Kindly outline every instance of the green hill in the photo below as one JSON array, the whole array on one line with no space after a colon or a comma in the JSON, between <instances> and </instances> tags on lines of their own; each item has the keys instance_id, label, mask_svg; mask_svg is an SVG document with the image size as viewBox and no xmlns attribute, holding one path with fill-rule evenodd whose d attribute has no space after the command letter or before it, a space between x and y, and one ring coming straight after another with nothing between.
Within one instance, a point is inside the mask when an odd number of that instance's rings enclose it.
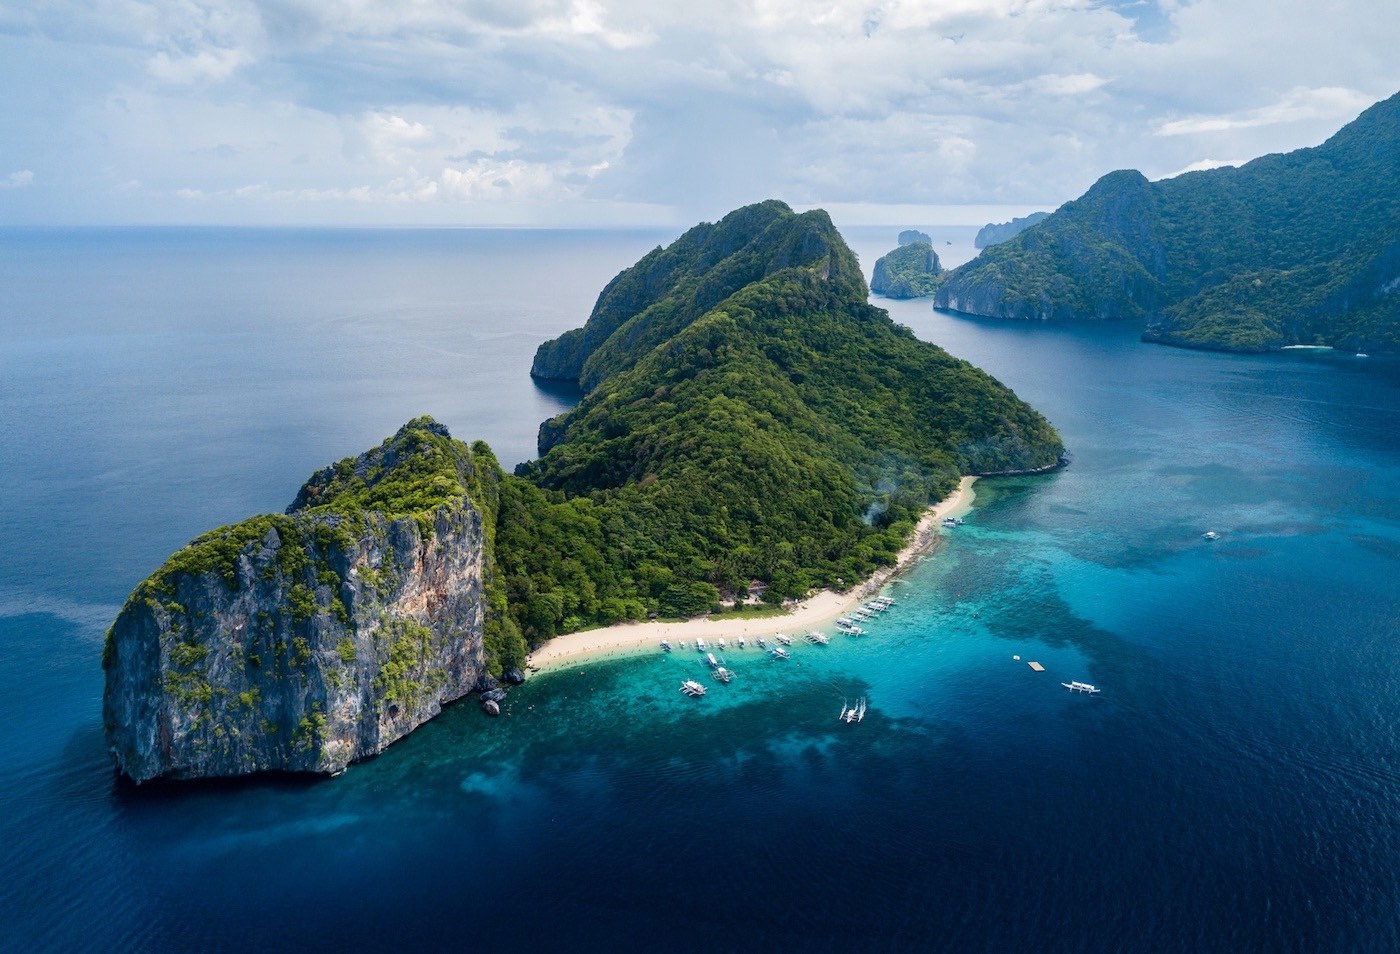
<instances>
[{"instance_id":1,"label":"green hill","mask_svg":"<svg viewBox=\"0 0 1400 954\"><path fill-rule=\"evenodd\" d=\"M1123 319L1143 322L1145 339L1184 346L1250 351L1272 350L1290 344L1325 344L1348 349L1393 350L1400 346L1400 98L1399 94L1371 107L1320 146L1259 158L1238 168L1214 169L1151 183L1133 170L1111 173L1034 228L991 248L948 275L936 296L935 305L980 315L1027 319Z\"/></svg>"},{"instance_id":2,"label":"green hill","mask_svg":"<svg viewBox=\"0 0 1400 954\"><path fill-rule=\"evenodd\" d=\"M754 577L767 582L773 599L858 579L894 559L921 509L950 492L960 475L1055 466L1064 448L1050 424L992 377L922 341L869 303L857 262L824 212L796 213L771 200L733 213L715 226L699 226L623 273L609 285L587 325L541 347L535 366L565 371L561 355L580 368L588 392L578 407L541 427L541 458L517 470L531 485L503 484L498 557L523 631L532 641L583 622L604 622L643 610L673 615L702 610L722 591L741 590ZM696 290L728 286L732 274L759 275L718 300ZM723 283L705 274L718 245ZM587 565L608 568L602 580Z\"/></svg>"},{"instance_id":3,"label":"green hill","mask_svg":"<svg viewBox=\"0 0 1400 954\"><path fill-rule=\"evenodd\" d=\"M891 298L905 299L929 296L935 292L942 279L943 271L937 255L929 242L921 240L903 244L876 261L872 274L871 287L872 292Z\"/></svg>"}]
</instances>

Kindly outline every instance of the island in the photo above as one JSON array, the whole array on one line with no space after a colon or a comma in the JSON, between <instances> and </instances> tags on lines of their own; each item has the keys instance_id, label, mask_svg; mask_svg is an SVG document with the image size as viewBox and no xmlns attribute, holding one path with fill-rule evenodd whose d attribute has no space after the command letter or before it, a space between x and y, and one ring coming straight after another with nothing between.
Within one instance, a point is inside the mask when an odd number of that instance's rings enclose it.
<instances>
[{"instance_id":1,"label":"island","mask_svg":"<svg viewBox=\"0 0 1400 954\"><path fill-rule=\"evenodd\" d=\"M584 326L540 346L531 373L576 382L585 393L577 406L540 427L540 458L505 474L484 442L462 443L431 417L412 420L380 446L312 474L284 514L259 516L196 538L136 587L109 630L103 656L105 732L115 766L130 779L222 777L273 771L332 774L383 749L470 692L496 706L532 651L562 633L635 621L689 618L747 598L754 581L774 607L826 589L845 590L896 564L930 505L951 496L968 475L1051 470L1063 461L1064 446L1050 423L993 378L914 335L872 305L856 258L821 210L799 214L771 199L697 226L612 279Z\"/></svg>"},{"instance_id":2,"label":"island","mask_svg":"<svg viewBox=\"0 0 1400 954\"><path fill-rule=\"evenodd\" d=\"M1314 345L1369 353L1400 348L1400 93L1370 107L1320 146L1258 158L1241 166L1198 171L1151 183L1137 171L1113 171L1033 228L990 248L948 275L936 293L934 306L984 316L1032 320L1126 320L1142 324L1144 340L1179 346L1250 352Z\"/></svg>"},{"instance_id":3,"label":"island","mask_svg":"<svg viewBox=\"0 0 1400 954\"><path fill-rule=\"evenodd\" d=\"M899 232L897 238L897 245L902 246L920 242L925 244L932 245L932 238L927 233L914 229L907 229Z\"/></svg>"},{"instance_id":4,"label":"island","mask_svg":"<svg viewBox=\"0 0 1400 954\"><path fill-rule=\"evenodd\" d=\"M980 250L1008 240L1048 217L1051 213L1043 211L1038 211L1023 217L1016 217L1006 223L988 223L979 230L974 239L974 247Z\"/></svg>"},{"instance_id":5,"label":"island","mask_svg":"<svg viewBox=\"0 0 1400 954\"><path fill-rule=\"evenodd\" d=\"M916 241L909 243L904 243L876 261L870 285L871 291L889 298L902 299L925 297L933 294L941 283L944 273L937 255L928 241Z\"/></svg>"}]
</instances>

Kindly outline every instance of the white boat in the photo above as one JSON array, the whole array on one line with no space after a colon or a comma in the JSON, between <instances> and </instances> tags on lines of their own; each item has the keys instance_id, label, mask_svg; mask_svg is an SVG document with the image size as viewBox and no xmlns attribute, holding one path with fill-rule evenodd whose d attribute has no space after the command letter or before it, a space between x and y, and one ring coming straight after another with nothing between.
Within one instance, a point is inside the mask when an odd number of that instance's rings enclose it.
<instances>
[{"instance_id":1,"label":"white boat","mask_svg":"<svg viewBox=\"0 0 1400 954\"><path fill-rule=\"evenodd\" d=\"M826 635L814 630L808 632L806 636L809 642L816 644L825 645L829 644L829 639Z\"/></svg>"},{"instance_id":2,"label":"white boat","mask_svg":"<svg viewBox=\"0 0 1400 954\"><path fill-rule=\"evenodd\" d=\"M779 659L789 659L790 655L787 650L780 646L774 646L771 651L771 655Z\"/></svg>"},{"instance_id":3,"label":"white boat","mask_svg":"<svg viewBox=\"0 0 1400 954\"><path fill-rule=\"evenodd\" d=\"M738 647L741 649L745 648L745 638L740 635L737 640Z\"/></svg>"},{"instance_id":4,"label":"white boat","mask_svg":"<svg viewBox=\"0 0 1400 954\"><path fill-rule=\"evenodd\" d=\"M774 635L776 640L784 645L788 646L792 645L792 639L789 635L782 633L778 633Z\"/></svg>"},{"instance_id":5,"label":"white boat","mask_svg":"<svg viewBox=\"0 0 1400 954\"><path fill-rule=\"evenodd\" d=\"M715 678L725 684L729 683L733 676L733 672L722 666L715 668L713 674Z\"/></svg>"},{"instance_id":6,"label":"white boat","mask_svg":"<svg viewBox=\"0 0 1400 954\"><path fill-rule=\"evenodd\" d=\"M713 653L706 653L706 660L711 669L717 668L719 664Z\"/></svg>"},{"instance_id":7,"label":"white boat","mask_svg":"<svg viewBox=\"0 0 1400 954\"><path fill-rule=\"evenodd\" d=\"M681 686L681 691L688 696L695 697L703 696L706 692L705 687L699 683L693 680L685 680Z\"/></svg>"},{"instance_id":8,"label":"white boat","mask_svg":"<svg viewBox=\"0 0 1400 954\"><path fill-rule=\"evenodd\" d=\"M760 648L766 648L767 646L766 640L761 635L755 639L757 644Z\"/></svg>"},{"instance_id":9,"label":"white boat","mask_svg":"<svg viewBox=\"0 0 1400 954\"><path fill-rule=\"evenodd\" d=\"M660 644L661 649L667 652L671 652L672 648L668 641L662 640Z\"/></svg>"},{"instance_id":10,"label":"white boat","mask_svg":"<svg viewBox=\"0 0 1400 954\"><path fill-rule=\"evenodd\" d=\"M1212 541L1219 539L1219 534L1213 530L1211 531L1207 531L1202 535L1205 540Z\"/></svg>"},{"instance_id":11,"label":"white boat","mask_svg":"<svg viewBox=\"0 0 1400 954\"><path fill-rule=\"evenodd\" d=\"M704 652L706 649L706 645L705 641L701 638L696 640L696 645L697 651Z\"/></svg>"},{"instance_id":12,"label":"white boat","mask_svg":"<svg viewBox=\"0 0 1400 954\"><path fill-rule=\"evenodd\" d=\"M722 637L718 639L717 644L720 649L724 649L727 648L726 640Z\"/></svg>"},{"instance_id":13,"label":"white boat","mask_svg":"<svg viewBox=\"0 0 1400 954\"><path fill-rule=\"evenodd\" d=\"M848 617L840 617L834 623L839 627L844 627L854 625L854 621Z\"/></svg>"},{"instance_id":14,"label":"white boat","mask_svg":"<svg viewBox=\"0 0 1400 954\"><path fill-rule=\"evenodd\" d=\"M848 724L862 721L866 710L866 701L865 697L861 697L856 705L847 708L843 706L843 711L840 719Z\"/></svg>"},{"instance_id":15,"label":"white boat","mask_svg":"<svg viewBox=\"0 0 1400 954\"><path fill-rule=\"evenodd\" d=\"M1099 693L1101 690L1093 685L1077 681L1072 681L1067 683L1062 683L1062 686L1072 691L1093 694Z\"/></svg>"}]
</instances>

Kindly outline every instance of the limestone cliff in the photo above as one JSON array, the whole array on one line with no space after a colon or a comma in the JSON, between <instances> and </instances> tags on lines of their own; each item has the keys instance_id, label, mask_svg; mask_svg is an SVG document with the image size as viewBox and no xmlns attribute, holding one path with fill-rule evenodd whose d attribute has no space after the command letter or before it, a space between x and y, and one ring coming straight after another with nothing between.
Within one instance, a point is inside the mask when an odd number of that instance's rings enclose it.
<instances>
[{"instance_id":1,"label":"limestone cliff","mask_svg":"<svg viewBox=\"0 0 1400 954\"><path fill-rule=\"evenodd\" d=\"M978 232L974 239L974 248L981 249L1009 240L1033 225L1049 217L1050 213L1045 211L1038 211L1023 217L1016 217L1006 223L986 223Z\"/></svg>"},{"instance_id":2,"label":"limestone cliff","mask_svg":"<svg viewBox=\"0 0 1400 954\"><path fill-rule=\"evenodd\" d=\"M483 444L470 449L429 419L418 419L374 450L319 472L303 487L288 515L265 515L205 535L178 552L135 590L110 630L105 656L104 719L110 752L118 768L132 779L214 777L278 770L332 774L385 748L476 686L491 664L484 637L491 620L493 500L500 469Z\"/></svg>"},{"instance_id":3,"label":"limestone cliff","mask_svg":"<svg viewBox=\"0 0 1400 954\"><path fill-rule=\"evenodd\" d=\"M889 298L902 299L922 297L934 294L942 279L943 270L937 255L927 241L904 243L875 262L870 285L871 291Z\"/></svg>"},{"instance_id":4,"label":"limestone cliff","mask_svg":"<svg viewBox=\"0 0 1400 954\"><path fill-rule=\"evenodd\" d=\"M1197 171L1152 183L1134 170L1111 173L1039 224L983 251L977 258L953 271L937 291L936 306L993 317L1070 320L1120 319L1140 323L1144 340L1181 346L1257 353L1300 343L1371 352L1400 350L1400 95L1374 105L1319 146L1259 158L1239 166Z\"/></svg>"}]
</instances>

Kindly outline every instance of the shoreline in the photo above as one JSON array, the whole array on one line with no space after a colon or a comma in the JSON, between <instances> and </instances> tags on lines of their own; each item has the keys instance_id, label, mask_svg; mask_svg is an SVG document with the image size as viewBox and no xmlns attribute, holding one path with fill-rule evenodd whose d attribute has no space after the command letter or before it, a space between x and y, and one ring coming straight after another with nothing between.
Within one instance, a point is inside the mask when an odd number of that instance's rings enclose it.
<instances>
[{"instance_id":1,"label":"shoreline","mask_svg":"<svg viewBox=\"0 0 1400 954\"><path fill-rule=\"evenodd\" d=\"M962 477L956 490L942 501L926 510L915 528L910 541L898 555L894 566L878 569L869 579L845 592L823 590L794 605L787 613L767 617L716 619L702 617L680 622L631 622L556 636L530 654L526 662L529 668L543 673L578 662L591 662L637 655L643 651L656 650L662 639L671 641L766 636L785 629L803 631L831 622L878 592L885 584L928 552L939 538L938 526L945 517L960 515L970 510L976 494L972 487L978 477Z\"/></svg>"}]
</instances>

